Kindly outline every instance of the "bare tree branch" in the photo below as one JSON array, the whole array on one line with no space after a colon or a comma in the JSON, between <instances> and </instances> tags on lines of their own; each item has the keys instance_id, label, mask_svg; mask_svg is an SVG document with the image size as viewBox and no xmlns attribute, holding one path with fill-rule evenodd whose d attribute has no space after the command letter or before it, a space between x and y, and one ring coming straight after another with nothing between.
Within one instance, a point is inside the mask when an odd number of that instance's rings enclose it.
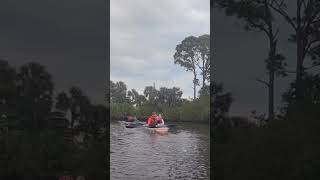
<instances>
[{"instance_id":1,"label":"bare tree branch","mask_svg":"<svg viewBox=\"0 0 320 180\"><path fill-rule=\"evenodd\" d=\"M306 4L305 0L302 0L301 2L303 5L304 9L306 9L308 7L309 3L309 2L308 0L308 5Z\"/></svg>"},{"instance_id":2,"label":"bare tree branch","mask_svg":"<svg viewBox=\"0 0 320 180\"><path fill-rule=\"evenodd\" d=\"M262 31L264 31L268 36L269 33L265 26L266 25L260 24L258 24L249 19L246 20L252 25L252 26L257 28L261 30Z\"/></svg>"},{"instance_id":3,"label":"bare tree branch","mask_svg":"<svg viewBox=\"0 0 320 180\"><path fill-rule=\"evenodd\" d=\"M292 27L296 30L297 30L297 28L295 24L291 18L289 16L283 9L284 2L282 0L280 4L279 3L277 0L272 0L271 4L270 2L269 4L271 8L283 16ZM274 4L275 2L276 6Z\"/></svg>"},{"instance_id":4,"label":"bare tree branch","mask_svg":"<svg viewBox=\"0 0 320 180\"><path fill-rule=\"evenodd\" d=\"M257 78L256 81L257 81L269 87L271 85L265 81L262 80Z\"/></svg>"},{"instance_id":5,"label":"bare tree branch","mask_svg":"<svg viewBox=\"0 0 320 180\"><path fill-rule=\"evenodd\" d=\"M305 67L304 69L306 70L310 70L310 69L320 66L320 62L319 64L315 64L309 67Z\"/></svg>"},{"instance_id":6,"label":"bare tree branch","mask_svg":"<svg viewBox=\"0 0 320 180\"><path fill-rule=\"evenodd\" d=\"M311 24L319 23L320 21L320 16L319 18L312 21Z\"/></svg>"},{"instance_id":7,"label":"bare tree branch","mask_svg":"<svg viewBox=\"0 0 320 180\"><path fill-rule=\"evenodd\" d=\"M279 28L278 27L275 33L274 34L275 39L276 38L279 32Z\"/></svg>"},{"instance_id":8,"label":"bare tree branch","mask_svg":"<svg viewBox=\"0 0 320 180\"><path fill-rule=\"evenodd\" d=\"M311 6L315 5L309 1L308 0L308 5L306 10L307 12L307 15L305 16L309 17L307 19L309 20L305 22L303 26L303 27L305 30L305 32L308 32L311 25L315 23L319 22L320 19L317 19L318 14L319 16L319 11L315 11L315 12L311 10L309 9L314 7ZM315 13L313 14L311 14L313 12ZM311 13L308 13L310 11Z\"/></svg>"},{"instance_id":9,"label":"bare tree branch","mask_svg":"<svg viewBox=\"0 0 320 180\"><path fill-rule=\"evenodd\" d=\"M308 52L310 52L310 49L312 45L320 41L318 39L314 39L314 40L309 42L305 47L305 54Z\"/></svg>"},{"instance_id":10,"label":"bare tree branch","mask_svg":"<svg viewBox=\"0 0 320 180\"><path fill-rule=\"evenodd\" d=\"M292 73L293 74L297 72L293 70L285 70L284 72L288 73Z\"/></svg>"}]
</instances>

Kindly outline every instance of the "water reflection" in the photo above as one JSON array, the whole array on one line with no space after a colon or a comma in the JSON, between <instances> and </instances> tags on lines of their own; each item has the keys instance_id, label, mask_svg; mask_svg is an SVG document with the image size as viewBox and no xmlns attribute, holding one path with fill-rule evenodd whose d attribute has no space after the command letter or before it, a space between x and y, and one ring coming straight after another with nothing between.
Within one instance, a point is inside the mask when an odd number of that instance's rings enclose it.
<instances>
[{"instance_id":1,"label":"water reflection","mask_svg":"<svg viewBox=\"0 0 320 180\"><path fill-rule=\"evenodd\" d=\"M149 133L143 130L143 128L137 129L127 129L116 122L111 124L111 134L110 139L111 147L110 161L111 159L111 179L209 179L209 129L207 125L189 124L180 124L175 128L171 128L167 135L161 135L154 133Z\"/></svg>"}]
</instances>

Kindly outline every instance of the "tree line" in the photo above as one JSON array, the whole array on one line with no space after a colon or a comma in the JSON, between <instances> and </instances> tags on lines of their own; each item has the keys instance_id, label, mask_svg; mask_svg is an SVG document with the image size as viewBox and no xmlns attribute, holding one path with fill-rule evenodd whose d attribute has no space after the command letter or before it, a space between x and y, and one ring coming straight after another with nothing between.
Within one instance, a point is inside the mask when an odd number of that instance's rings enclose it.
<instances>
[{"instance_id":1,"label":"tree line","mask_svg":"<svg viewBox=\"0 0 320 180\"><path fill-rule=\"evenodd\" d=\"M209 86L205 85L199 93L199 98L193 101L186 99L182 98L183 92L177 87L167 88L169 87L161 87L157 89L153 86L146 86L144 89L143 94L139 94L135 89L128 90L126 85L123 81L116 82L110 81L110 91L111 113L111 117L114 119L121 119L126 118L126 116L132 115L137 116L140 120L144 120L154 111L159 113L163 113L164 118L169 120L182 121L209 121L209 111L210 107L209 100ZM198 107L193 111L186 112L192 108L190 107Z\"/></svg>"}]
</instances>

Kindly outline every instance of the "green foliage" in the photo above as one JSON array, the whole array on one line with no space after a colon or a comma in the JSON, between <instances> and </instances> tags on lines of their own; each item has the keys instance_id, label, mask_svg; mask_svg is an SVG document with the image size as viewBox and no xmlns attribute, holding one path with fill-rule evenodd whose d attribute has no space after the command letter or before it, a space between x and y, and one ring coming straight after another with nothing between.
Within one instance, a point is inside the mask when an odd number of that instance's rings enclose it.
<instances>
[{"instance_id":1,"label":"green foliage","mask_svg":"<svg viewBox=\"0 0 320 180\"><path fill-rule=\"evenodd\" d=\"M158 103L171 107L178 106L181 102L181 97L183 93L180 89L175 87L171 88L161 87L159 93Z\"/></svg>"},{"instance_id":2,"label":"green foliage","mask_svg":"<svg viewBox=\"0 0 320 180\"><path fill-rule=\"evenodd\" d=\"M168 107L163 107L161 112L163 117L168 120L174 120L178 121L183 120L181 117L181 107L172 107L174 108L170 107L172 108Z\"/></svg>"},{"instance_id":3,"label":"green foliage","mask_svg":"<svg viewBox=\"0 0 320 180\"><path fill-rule=\"evenodd\" d=\"M210 55L210 35L204 34L206 35L199 36L198 39L198 44L197 49L199 57L200 55L198 62L197 60L197 65L201 71L201 73L200 73L203 77L202 82L202 86L205 86L205 83L206 79L209 83L210 81L210 59L209 61Z\"/></svg>"},{"instance_id":4,"label":"green foliage","mask_svg":"<svg viewBox=\"0 0 320 180\"><path fill-rule=\"evenodd\" d=\"M113 120L126 118L126 116L132 115L137 116L137 118L143 121L154 112L161 113L166 120L181 121L202 121L209 122L210 103L209 86L204 86L201 91L199 99L193 101L189 101L181 98L183 93L180 89L176 87L170 88L162 87L158 90L151 86L147 86L144 91L144 96L139 94L134 90L128 92L128 97L124 98L125 99L131 96L131 103L124 102L120 103L111 103L111 117ZM141 97L139 96L143 96L145 100L143 104L136 103L136 97Z\"/></svg>"},{"instance_id":5,"label":"green foliage","mask_svg":"<svg viewBox=\"0 0 320 180\"><path fill-rule=\"evenodd\" d=\"M147 86L146 88L145 86L144 92L143 92L148 102L147 103L152 105L156 105L158 102L159 95L159 91L157 90L152 86Z\"/></svg>"},{"instance_id":6,"label":"green foliage","mask_svg":"<svg viewBox=\"0 0 320 180\"><path fill-rule=\"evenodd\" d=\"M210 103L204 99L203 101L193 102L188 104L184 104L181 108L180 118L183 120L188 121L209 121L210 107Z\"/></svg>"},{"instance_id":7,"label":"green foliage","mask_svg":"<svg viewBox=\"0 0 320 180\"><path fill-rule=\"evenodd\" d=\"M179 65L186 69L188 71L195 71L196 69L196 60L197 62L195 48L193 48L197 46L197 38L193 36L190 36L186 38L180 44L176 46L176 51L174 55L174 63Z\"/></svg>"},{"instance_id":8,"label":"green foliage","mask_svg":"<svg viewBox=\"0 0 320 180\"><path fill-rule=\"evenodd\" d=\"M129 102L129 100L127 96L127 88L125 84L121 81L115 83L111 81L110 82L110 97L111 103L118 103Z\"/></svg>"},{"instance_id":9,"label":"green foliage","mask_svg":"<svg viewBox=\"0 0 320 180\"><path fill-rule=\"evenodd\" d=\"M190 36L185 38L181 43L176 46L176 51L173 57L174 57L174 63L182 67L187 71L191 71L193 73L193 77L194 77L192 81L194 86L193 85L194 91L194 99L196 99L196 88L199 84L199 80L197 77L198 70L200 70L200 74L202 75L202 87L203 85L204 87L206 79L208 82L210 78L210 63L209 59L210 55L210 36L208 35L203 35L198 37Z\"/></svg>"},{"instance_id":10,"label":"green foliage","mask_svg":"<svg viewBox=\"0 0 320 180\"><path fill-rule=\"evenodd\" d=\"M136 113L135 109L131 104L127 103L112 103L110 109L111 107L111 118L114 119L121 119L127 116L131 115L135 115Z\"/></svg>"},{"instance_id":11,"label":"green foliage","mask_svg":"<svg viewBox=\"0 0 320 180\"><path fill-rule=\"evenodd\" d=\"M145 96L141 95L134 89L130 90L132 91L128 91L128 95L131 101L131 105L132 104L136 106L141 106L146 103L147 100Z\"/></svg>"},{"instance_id":12,"label":"green foliage","mask_svg":"<svg viewBox=\"0 0 320 180\"><path fill-rule=\"evenodd\" d=\"M155 112L159 110L159 107L158 107L154 105L147 104L136 108L137 116L138 117L146 118L146 117L150 115L151 112Z\"/></svg>"}]
</instances>

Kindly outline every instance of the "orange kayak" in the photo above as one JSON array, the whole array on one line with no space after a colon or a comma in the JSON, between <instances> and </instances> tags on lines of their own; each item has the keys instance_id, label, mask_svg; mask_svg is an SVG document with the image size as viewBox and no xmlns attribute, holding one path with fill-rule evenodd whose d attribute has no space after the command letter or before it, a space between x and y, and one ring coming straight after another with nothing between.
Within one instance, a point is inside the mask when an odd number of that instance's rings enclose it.
<instances>
[{"instance_id":1,"label":"orange kayak","mask_svg":"<svg viewBox=\"0 0 320 180\"><path fill-rule=\"evenodd\" d=\"M151 132L163 134L168 133L169 129L168 127L164 127L154 128L150 128L146 127L147 130Z\"/></svg>"}]
</instances>

